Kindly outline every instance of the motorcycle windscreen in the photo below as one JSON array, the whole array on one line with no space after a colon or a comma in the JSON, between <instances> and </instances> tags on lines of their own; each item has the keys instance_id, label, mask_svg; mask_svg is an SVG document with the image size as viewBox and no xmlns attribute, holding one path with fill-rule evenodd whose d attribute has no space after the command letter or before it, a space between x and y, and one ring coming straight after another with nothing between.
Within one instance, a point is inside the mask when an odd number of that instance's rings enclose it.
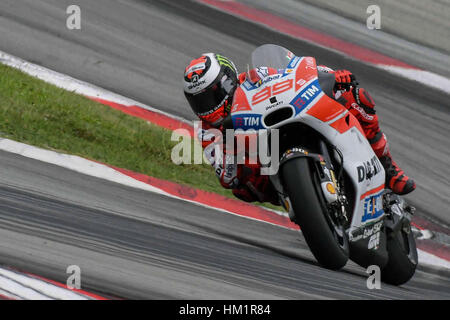
<instances>
[{"instance_id":1,"label":"motorcycle windscreen","mask_svg":"<svg viewBox=\"0 0 450 320\"><path fill-rule=\"evenodd\" d=\"M284 69L288 66L290 62L295 56L292 52L285 48L277 45L269 44L261 46L254 50L251 57L251 62L252 68L269 67L277 70Z\"/></svg>"}]
</instances>

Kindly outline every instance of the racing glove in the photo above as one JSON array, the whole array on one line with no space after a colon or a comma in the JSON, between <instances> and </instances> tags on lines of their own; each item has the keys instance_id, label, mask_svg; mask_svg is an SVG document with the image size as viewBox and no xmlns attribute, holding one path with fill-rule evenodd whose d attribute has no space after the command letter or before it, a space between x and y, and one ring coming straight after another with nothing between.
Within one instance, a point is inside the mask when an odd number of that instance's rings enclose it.
<instances>
[{"instance_id":1,"label":"racing glove","mask_svg":"<svg viewBox=\"0 0 450 320\"><path fill-rule=\"evenodd\" d=\"M336 91L340 90L344 90L348 91L352 88L350 87L355 87L359 84L356 80L356 78L350 71L346 70L339 70L335 71L335 78L336 82L335 89Z\"/></svg>"},{"instance_id":2,"label":"racing glove","mask_svg":"<svg viewBox=\"0 0 450 320\"><path fill-rule=\"evenodd\" d=\"M220 154L216 154L215 158L212 164L214 168L216 176L217 176L222 186L227 189L234 189L238 187L240 183L239 178L241 171L241 166L237 165L235 157L233 154L223 154L221 151Z\"/></svg>"},{"instance_id":3,"label":"racing glove","mask_svg":"<svg viewBox=\"0 0 450 320\"><path fill-rule=\"evenodd\" d=\"M222 186L227 189L234 189L239 187L240 183L238 176L239 176L240 170L241 167L236 164L229 164L225 165L219 165L215 168L215 172Z\"/></svg>"}]
</instances>

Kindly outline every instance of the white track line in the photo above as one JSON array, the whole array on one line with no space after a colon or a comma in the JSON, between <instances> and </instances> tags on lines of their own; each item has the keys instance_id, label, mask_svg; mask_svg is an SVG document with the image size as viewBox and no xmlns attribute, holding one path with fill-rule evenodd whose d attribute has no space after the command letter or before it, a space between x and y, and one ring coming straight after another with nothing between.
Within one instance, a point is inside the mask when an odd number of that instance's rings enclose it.
<instances>
[{"instance_id":1,"label":"white track line","mask_svg":"<svg viewBox=\"0 0 450 320\"><path fill-rule=\"evenodd\" d=\"M117 171L105 165L76 156L54 152L14 141L12 140L0 138L0 150L5 151L55 165L84 174L136 188L170 196L170 195L160 189L154 187L136 180Z\"/></svg>"},{"instance_id":2,"label":"white track line","mask_svg":"<svg viewBox=\"0 0 450 320\"><path fill-rule=\"evenodd\" d=\"M19 296L21 299L30 300L52 300L51 298L23 285L16 282L6 277L0 276L0 286L3 290L1 291L5 292L5 291L13 295Z\"/></svg>"},{"instance_id":3,"label":"white track line","mask_svg":"<svg viewBox=\"0 0 450 320\"><path fill-rule=\"evenodd\" d=\"M450 79L440 75L427 71L423 70L411 69L395 66L376 64L376 66L389 72L391 72L413 81L419 82L429 87L432 87L440 90L446 93L450 94Z\"/></svg>"},{"instance_id":4,"label":"white track line","mask_svg":"<svg viewBox=\"0 0 450 320\"><path fill-rule=\"evenodd\" d=\"M438 266L442 268L445 268L450 270L450 262L434 255L419 249L418 254L419 264L424 264L434 266Z\"/></svg>"},{"instance_id":5,"label":"white track line","mask_svg":"<svg viewBox=\"0 0 450 320\"><path fill-rule=\"evenodd\" d=\"M47 282L23 274L0 268L0 288L9 292L17 295L25 299L42 300L60 299L67 300L88 300L88 298L71 290L59 287Z\"/></svg>"}]
</instances>

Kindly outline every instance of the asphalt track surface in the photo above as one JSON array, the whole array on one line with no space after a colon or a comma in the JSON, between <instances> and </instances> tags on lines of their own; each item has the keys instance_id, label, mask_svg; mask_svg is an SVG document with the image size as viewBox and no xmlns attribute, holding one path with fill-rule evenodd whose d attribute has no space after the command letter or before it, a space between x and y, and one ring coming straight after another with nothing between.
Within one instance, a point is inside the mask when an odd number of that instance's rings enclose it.
<instances>
[{"instance_id":1,"label":"asphalt track surface","mask_svg":"<svg viewBox=\"0 0 450 320\"><path fill-rule=\"evenodd\" d=\"M366 276L363 270L351 263L339 273L322 269L317 266L301 235L296 232L214 211L195 205L78 174L61 168L0 151L0 249L1 263L65 282L67 266L75 264L81 267L83 288L127 298L253 299L376 298L450 298L450 282L448 274L440 275L418 271L412 281L400 288L384 285L382 290L371 291L366 288ZM449 143L446 135L450 118L448 97L441 93L325 50L237 19L189 1L118 1L3 0L0 4L0 49L25 59L114 91L157 108L190 119L194 119L182 95L181 82L185 65L194 57L204 52L219 52L228 56L243 70L250 52L262 43L277 43L290 48L298 54L315 56L323 64L351 69L376 100L383 128L391 142L394 156L419 185L418 191L406 198L418 208L418 214L437 221L442 225L449 225ZM82 31L66 30L66 7L75 3L82 7Z\"/></svg>"}]
</instances>

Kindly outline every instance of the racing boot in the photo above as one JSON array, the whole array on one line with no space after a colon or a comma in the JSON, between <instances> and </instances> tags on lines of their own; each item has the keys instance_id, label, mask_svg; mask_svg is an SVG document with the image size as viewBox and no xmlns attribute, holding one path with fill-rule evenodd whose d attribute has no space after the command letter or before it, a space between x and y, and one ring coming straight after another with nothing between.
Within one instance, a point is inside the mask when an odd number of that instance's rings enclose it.
<instances>
[{"instance_id":1,"label":"racing boot","mask_svg":"<svg viewBox=\"0 0 450 320\"><path fill-rule=\"evenodd\" d=\"M380 130L374 138L369 140L371 144L372 148L379 159L385 170L386 174L386 186L394 192L395 194L402 195L408 194L415 190L416 186L415 182L404 173L404 172L397 164L392 158L386 137Z\"/></svg>"},{"instance_id":2,"label":"racing boot","mask_svg":"<svg viewBox=\"0 0 450 320\"><path fill-rule=\"evenodd\" d=\"M415 182L410 178L403 171L392 158L386 137L380 129L378 116L375 109L375 104L369 93L363 88L355 88L353 90L344 92L341 97L341 101L346 107L358 120L372 148L382 164L386 172L386 186L395 193L401 195L407 194L415 190L416 186Z\"/></svg>"}]
</instances>

